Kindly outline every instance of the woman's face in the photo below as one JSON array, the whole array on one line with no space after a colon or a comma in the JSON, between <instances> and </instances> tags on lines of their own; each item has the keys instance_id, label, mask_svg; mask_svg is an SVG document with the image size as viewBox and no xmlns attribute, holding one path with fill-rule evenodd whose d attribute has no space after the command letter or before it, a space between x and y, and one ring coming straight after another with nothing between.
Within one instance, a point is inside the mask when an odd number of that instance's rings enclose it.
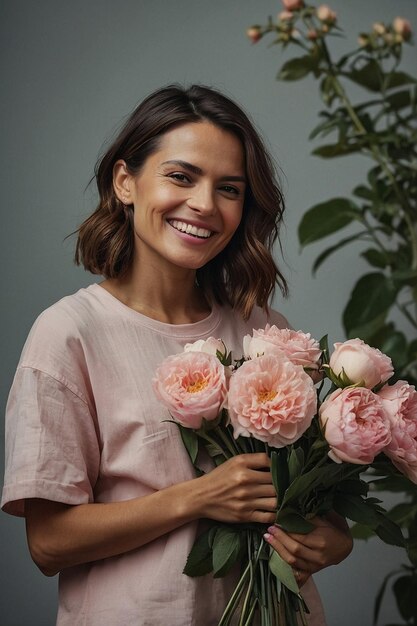
<instances>
[{"instance_id":1,"label":"woman's face","mask_svg":"<svg viewBox=\"0 0 417 626\"><path fill-rule=\"evenodd\" d=\"M132 202L134 209L135 254L134 263L151 265L160 269L167 265L196 270L204 265L222 251L231 239L241 221L245 192L245 163L243 147L236 136L204 120L197 123L188 123L170 130L162 137L158 148L146 161L139 174L135 176L127 174L124 162L117 162L115 170L115 187L117 195L126 204Z\"/></svg>"}]
</instances>

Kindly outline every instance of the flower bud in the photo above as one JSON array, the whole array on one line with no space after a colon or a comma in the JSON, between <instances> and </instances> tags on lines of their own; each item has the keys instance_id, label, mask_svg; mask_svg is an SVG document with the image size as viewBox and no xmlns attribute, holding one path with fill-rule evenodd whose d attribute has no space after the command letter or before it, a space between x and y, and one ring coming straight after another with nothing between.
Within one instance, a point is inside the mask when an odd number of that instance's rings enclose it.
<instances>
[{"instance_id":1,"label":"flower bud","mask_svg":"<svg viewBox=\"0 0 417 626\"><path fill-rule=\"evenodd\" d=\"M278 21L282 22L291 21L294 17L293 13L291 11L285 10L286 11L281 11L278 15Z\"/></svg>"},{"instance_id":2,"label":"flower bud","mask_svg":"<svg viewBox=\"0 0 417 626\"><path fill-rule=\"evenodd\" d=\"M282 0L285 9L289 11L293 11L301 8L305 5L304 4L303 0Z\"/></svg>"},{"instance_id":3,"label":"flower bud","mask_svg":"<svg viewBox=\"0 0 417 626\"><path fill-rule=\"evenodd\" d=\"M307 36L310 41L315 41L319 36L319 32L315 29L311 29L307 32Z\"/></svg>"},{"instance_id":4,"label":"flower bud","mask_svg":"<svg viewBox=\"0 0 417 626\"><path fill-rule=\"evenodd\" d=\"M386 32L386 28L384 24L380 22L375 22L373 25L373 32L377 34L378 35L384 35Z\"/></svg>"},{"instance_id":5,"label":"flower bud","mask_svg":"<svg viewBox=\"0 0 417 626\"><path fill-rule=\"evenodd\" d=\"M401 36L402 40L407 41L411 38L412 31L411 28L411 24L406 18L396 17L393 22L393 28L396 33Z\"/></svg>"},{"instance_id":6,"label":"flower bud","mask_svg":"<svg viewBox=\"0 0 417 626\"><path fill-rule=\"evenodd\" d=\"M262 37L262 31L260 27L255 25L247 29L246 33L247 37L251 40L252 43L257 43Z\"/></svg>"},{"instance_id":7,"label":"flower bud","mask_svg":"<svg viewBox=\"0 0 417 626\"><path fill-rule=\"evenodd\" d=\"M336 376L347 377L352 384L359 384L370 389L382 383L385 383L393 374L393 368L391 359L379 350L371 347L359 338L333 344L335 349L330 358L329 364L332 371Z\"/></svg>"},{"instance_id":8,"label":"flower bud","mask_svg":"<svg viewBox=\"0 0 417 626\"><path fill-rule=\"evenodd\" d=\"M336 21L337 15L329 6L325 5L320 5L317 9L316 14L319 20L320 20L324 22L333 23Z\"/></svg>"}]
</instances>

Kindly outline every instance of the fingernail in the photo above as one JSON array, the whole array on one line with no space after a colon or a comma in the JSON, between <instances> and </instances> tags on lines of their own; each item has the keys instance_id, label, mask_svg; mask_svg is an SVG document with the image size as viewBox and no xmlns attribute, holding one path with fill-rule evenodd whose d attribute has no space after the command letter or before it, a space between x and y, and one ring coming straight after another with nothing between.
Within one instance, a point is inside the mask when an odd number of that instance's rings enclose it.
<instances>
[{"instance_id":1,"label":"fingernail","mask_svg":"<svg viewBox=\"0 0 417 626\"><path fill-rule=\"evenodd\" d=\"M270 542L272 538L272 535L268 533L264 533L263 538L264 536L265 541Z\"/></svg>"},{"instance_id":2,"label":"fingernail","mask_svg":"<svg viewBox=\"0 0 417 626\"><path fill-rule=\"evenodd\" d=\"M274 535L276 531L276 527L275 526L271 526L267 528L269 534Z\"/></svg>"}]
</instances>

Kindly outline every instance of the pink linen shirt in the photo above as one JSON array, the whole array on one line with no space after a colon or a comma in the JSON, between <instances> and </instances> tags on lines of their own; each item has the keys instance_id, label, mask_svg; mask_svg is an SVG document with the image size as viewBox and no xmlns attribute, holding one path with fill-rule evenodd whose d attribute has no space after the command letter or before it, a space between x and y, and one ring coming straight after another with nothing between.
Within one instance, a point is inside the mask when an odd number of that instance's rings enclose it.
<instances>
[{"instance_id":1,"label":"pink linen shirt","mask_svg":"<svg viewBox=\"0 0 417 626\"><path fill-rule=\"evenodd\" d=\"M9 397L6 426L6 471L1 506L8 513L23 516L25 498L41 498L73 505L94 502L115 502L136 498L193 478L194 473L175 424L164 422L171 417L154 396L151 382L155 369L166 356L182 351L184 344L211 336L222 338L236 359L241 356L242 336L270 322L284 328L288 324L281 314L271 311L269 318L257 307L247 323L229 308L215 305L207 318L194 324L171 325L152 320L127 307L96 283L61 300L40 315L27 339ZM225 579L215 579L210 575L192 579L181 573L199 527L196 522L185 525L137 549L121 555L65 569L60 574L57 625L62 626L159 626L215 626L229 597L231 587ZM325 622L320 600L312 579L303 587L303 595L311 612L308 626L323 626Z\"/></svg>"}]
</instances>

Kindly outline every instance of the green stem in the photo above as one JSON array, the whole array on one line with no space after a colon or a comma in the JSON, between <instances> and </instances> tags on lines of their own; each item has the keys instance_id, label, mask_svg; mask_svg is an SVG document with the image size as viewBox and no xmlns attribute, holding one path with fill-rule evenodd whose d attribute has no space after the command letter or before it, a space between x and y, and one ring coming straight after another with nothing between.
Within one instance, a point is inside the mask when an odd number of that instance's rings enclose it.
<instances>
[{"instance_id":1,"label":"green stem","mask_svg":"<svg viewBox=\"0 0 417 626\"><path fill-rule=\"evenodd\" d=\"M230 454L230 456L219 444L219 443L205 432L200 432L199 430L199 436L205 440L213 445L224 456L226 460L234 456L234 454Z\"/></svg>"},{"instance_id":2,"label":"green stem","mask_svg":"<svg viewBox=\"0 0 417 626\"><path fill-rule=\"evenodd\" d=\"M248 541L248 554L250 561L250 578L244 602L242 609L241 616L239 623L239 626L245 626L245 614L247 613L250 600L254 583L254 578L263 546L263 540L261 541L258 549L255 555L254 559L252 555L253 535L250 531L247 533Z\"/></svg>"},{"instance_id":3,"label":"green stem","mask_svg":"<svg viewBox=\"0 0 417 626\"><path fill-rule=\"evenodd\" d=\"M370 152L375 161L380 165L390 182L398 199L403 217L409 230L412 250L412 269L417 269L417 234L409 214L413 211L406 197L401 193L394 176L386 160L374 144L370 144L369 147ZM366 136L367 132L352 105L343 86L340 82L329 53L328 49L324 40L321 41L322 49L329 73L332 77L335 90L340 99L343 103L351 118L356 129L357 134L361 136Z\"/></svg>"},{"instance_id":4,"label":"green stem","mask_svg":"<svg viewBox=\"0 0 417 626\"><path fill-rule=\"evenodd\" d=\"M396 303L396 304L398 308L403 314L407 319L413 327L417 329L417 324L416 320L414 320L412 316L409 312L404 305L402 305L397 302Z\"/></svg>"},{"instance_id":5,"label":"green stem","mask_svg":"<svg viewBox=\"0 0 417 626\"><path fill-rule=\"evenodd\" d=\"M244 585L248 575L250 572L250 563L248 563L240 578L234 591L224 611L218 626L228 626L230 623L230 619L233 615L244 589Z\"/></svg>"},{"instance_id":6,"label":"green stem","mask_svg":"<svg viewBox=\"0 0 417 626\"><path fill-rule=\"evenodd\" d=\"M217 429L216 427L216 432L220 437L227 447L232 456L235 456L240 453L233 439L233 435L231 435L232 440L227 436L226 432L229 432L227 431L225 432L222 427L218 427Z\"/></svg>"},{"instance_id":7,"label":"green stem","mask_svg":"<svg viewBox=\"0 0 417 626\"><path fill-rule=\"evenodd\" d=\"M386 249L375 233L375 231L369 223L365 216L362 216L362 217L361 221L367 230L369 235L384 255L388 266L391 263L388 250Z\"/></svg>"},{"instance_id":8,"label":"green stem","mask_svg":"<svg viewBox=\"0 0 417 626\"><path fill-rule=\"evenodd\" d=\"M245 621L244 626L251 626L254 613L256 608L257 602L256 598L252 604L248 617L249 618Z\"/></svg>"},{"instance_id":9,"label":"green stem","mask_svg":"<svg viewBox=\"0 0 417 626\"><path fill-rule=\"evenodd\" d=\"M260 571L260 597L259 601L261 617L261 626L269 626L269 622L268 618L266 596L265 582L264 565L264 561L261 560L259 569Z\"/></svg>"}]
</instances>

